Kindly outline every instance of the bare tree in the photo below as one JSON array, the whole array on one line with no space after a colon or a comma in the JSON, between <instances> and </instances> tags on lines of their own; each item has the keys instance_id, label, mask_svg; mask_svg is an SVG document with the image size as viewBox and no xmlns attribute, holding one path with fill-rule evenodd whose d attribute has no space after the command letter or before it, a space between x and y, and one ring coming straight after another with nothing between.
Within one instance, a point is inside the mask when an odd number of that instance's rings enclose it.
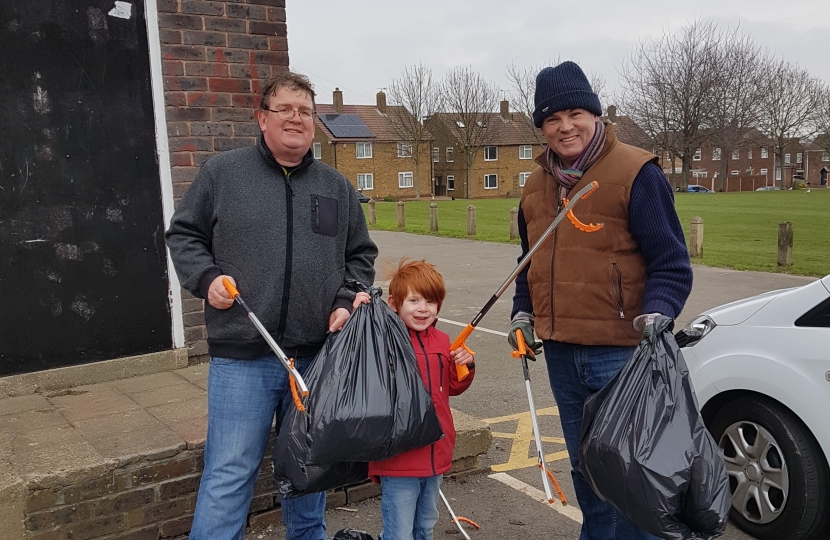
<instances>
[{"instance_id":1,"label":"bare tree","mask_svg":"<svg viewBox=\"0 0 830 540\"><path fill-rule=\"evenodd\" d=\"M778 178L776 167L781 169L781 187L784 186L783 156L787 147L801 138L810 137L818 131L820 126L823 96L822 84L820 80L811 76L807 70L786 61L778 61L767 75L764 93L763 113L760 119L760 128L771 140L774 147L773 171L776 171L774 178Z\"/></svg>"},{"instance_id":2,"label":"bare tree","mask_svg":"<svg viewBox=\"0 0 830 540\"><path fill-rule=\"evenodd\" d=\"M688 184L693 156L710 134L715 109L713 103L716 90L727 75L720 67L723 36L711 21L695 21L684 28L680 36L666 32L658 41L640 42L624 64L621 73L624 107L628 115L656 142L672 156L679 157L682 163L681 182L684 187Z\"/></svg>"},{"instance_id":3,"label":"bare tree","mask_svg":"<svg viewBox=\"0 0 830 540\"><path fill-rule=\"evenodd\" d=\"M830 84L821 81L821 105L819 111L819 130L820 134L814 142L820 146L826 153L830 154Z\"/></svg>"},{"instance_id":4,"label":"bare tree","mask_svg":"<svg viewBox=\"0 0 830 540\"><path fill-rule=\"evenodd\" d=\"M465 198L470 198L472 181L473 166L476 154L486 141L488 133L488 116L496 110L498 105L498 89L469 67L457 67L447 73L440 85L444 112L446 113L447 120L445 127L456 141L464 156L466 171Z\"/></svg>"},{"instance_id":5,"label":"bare tree","mask_svg":"<svg viewBox=\"0 0 830 540\"><path fill-rule=\"evenodd\" d=\"M388 91L391 107L388 108L388 117L392 127L401 141L411 145L411 153L415 168L415 178L416 200L420 200L421 189L420 182L420 170L422 163L422 152L425 147L429 148L431 136L424 123L424 119L431 116L440 109L441 97L437 84L433 82L431 69L421 64L406 67L400 78L393 80ZM430 185L430 192L434 189Z\"/></svg>"},{"instance_id":6,"label":"bare tree","mask_svg":"<svg viewBox=\"0 0 830 540\"><path fill-rule=\"evenodd\" d=\"M763 110L765 83L771 61L766 56L747 34L741 34L737 28L725 34L722 44L721 58L720 62L722 70L730 75L712 89L714 113L711 117L710 131L711 135L710 141L713 147L720 148L721 155L720 168L716 186L717 191L722 191L724 180L728 173L729 165L733 152L753 143L746 138L758 124Z\"/></svg>"}]
</instances>

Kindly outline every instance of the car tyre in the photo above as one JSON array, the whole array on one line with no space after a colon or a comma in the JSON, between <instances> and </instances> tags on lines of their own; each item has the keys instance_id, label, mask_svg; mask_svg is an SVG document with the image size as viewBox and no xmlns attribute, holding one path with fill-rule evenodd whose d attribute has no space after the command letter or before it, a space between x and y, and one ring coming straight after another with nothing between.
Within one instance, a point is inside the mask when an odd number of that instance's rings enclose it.
<instances>
[{"instance_id":1,"label":"car tyre","mask_svg":"<svg viewBox=\"0 0 830 540\"><path fill-rule=\"evenodd\" d=\"M818 537L827 526L827 519L830 514L830 496L827 489L830 474L822 452L812 435L792 412L772 400L754 396L740 398L727 403L714 416L710 426L710 431L724 453L732 497L730 518L738 527L761 540L805 540ZM757 506L757 501L766 502L763 511Z\"/></svg>"}]
</instances>

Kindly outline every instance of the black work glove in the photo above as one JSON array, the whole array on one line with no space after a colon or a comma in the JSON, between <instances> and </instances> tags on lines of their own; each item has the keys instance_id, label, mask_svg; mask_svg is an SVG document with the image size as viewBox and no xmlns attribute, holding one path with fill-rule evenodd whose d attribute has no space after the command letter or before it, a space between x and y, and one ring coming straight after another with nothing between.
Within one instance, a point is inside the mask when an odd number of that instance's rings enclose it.
<instances>
[{"instance_id":1,"label":"black work glove","mask_svg":"<svg viewBox=\"0 0 830 540\"><path fill-rule=\"evenodd\" d=\"M508 336L508 342L514 350L518 350L518 342L516 336L516 332L521 331L527 348L527 355L533 360L535 360L535 355L542 353L543 347L542 342L536 340L533 328L534 316L523 311L519 311L513 316L511 330Z\"/></svg>"}]
</instances>

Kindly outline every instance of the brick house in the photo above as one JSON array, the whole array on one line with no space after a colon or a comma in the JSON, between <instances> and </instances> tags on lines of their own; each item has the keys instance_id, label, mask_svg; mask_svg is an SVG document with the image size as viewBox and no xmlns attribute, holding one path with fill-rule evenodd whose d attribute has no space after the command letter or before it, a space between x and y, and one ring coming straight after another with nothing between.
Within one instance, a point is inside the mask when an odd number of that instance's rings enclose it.
<instances>
[{"instance_id":1,"label":"brick house","mask_svg":"<svg viewBox=\"0 0 830 540\"><path fill-rule=\"evenodd\" d=\"M774 152L771 141L757 129L752 129L744 138L741 144L727 155L721 149L710 144L703 144L692 157L692 166L696 174L695 182L716 192L721 184L723 191L749 191L765 186L780 185L780 177L775 176L778 167L774 167ZM785 168L785 174L791 183L794 165ZM719 179L723 170L727 171L720 184Z\"/></svg>"},{"instance_id":2,"label":"brick house","mask_svg":"<svg viewBox=\"0 0 830 540\"><path fill-rule=\"evenodd\" d=\"M332 104L316 103L317 114L313 148L316 158L337 169L350 180L357 190L375 199L390 197L396 200L415 198L418 189L421 197L428 197L431 193L432 166L429 140L421 145L417 167L413 155L412 144L404 140L393 124L392 114L410 114L400 106L387 106L385 93L378 91L376 105L344 105L342 91L337 88L333 91ZM348 130L337 126L349 126Z\"/></svg>"},{"instance_id":3,"label":"brick house","mask_svg":"<svg viewBox=\"0 0 830 540\"><path fill-rule=\"evenodd\" d=\"M520 197L526 179L537 166L534 160L543 149L528 117L522 112L509 112L509 101L501 101L499 113L481 113L482 121L486 130L481 147L476 151L472 165L471 184L467 190L467 171L463 148L459 142L458 130L463 129L451 113L438 113L426 122L435 137L432 153L436 192L460 198Z\"/></svg>"}]
</instances>

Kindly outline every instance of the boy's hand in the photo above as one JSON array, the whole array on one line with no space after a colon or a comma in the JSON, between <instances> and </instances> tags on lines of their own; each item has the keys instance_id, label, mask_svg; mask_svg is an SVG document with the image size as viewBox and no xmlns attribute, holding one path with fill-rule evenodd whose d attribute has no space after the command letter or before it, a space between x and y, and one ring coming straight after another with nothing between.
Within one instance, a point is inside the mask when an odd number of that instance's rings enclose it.
<instances>
[{"instance_id":1,"label":"boy's hand","mask_svg":"<svg viewBox=\"0 0 830 540\"><path fill-rule=\"evenodd\" d=\"M357 292L353 304L353 309L355 309L361 304L367 304L371 302L371 297L368 293L364 292Z\"/></svg>"},{"instance_id":2,"label":"boy's hand","mask_svg":"<svg viewBox=\"0 0 830 540\"><path fill-rule=\"evenodd\" d=\"M454 351L449 352L452 359L456 365L468 365L474 362L474 356L468 351L462 347Z\"/></svg>"}]
</instances>

